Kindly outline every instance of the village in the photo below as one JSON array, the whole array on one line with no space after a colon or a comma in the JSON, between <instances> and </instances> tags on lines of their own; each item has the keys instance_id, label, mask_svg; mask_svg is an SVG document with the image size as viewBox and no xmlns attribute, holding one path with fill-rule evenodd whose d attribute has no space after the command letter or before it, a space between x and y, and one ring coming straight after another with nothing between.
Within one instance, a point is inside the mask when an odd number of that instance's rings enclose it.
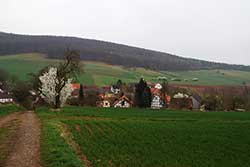
<instances>
[{"instance_id":1,"label":"village","mask_svg":"<svg viewBox=\"0 0 250 167\"><path fill-rule=\"evenodd\" d=\"M157 83L146 82L150 91L149 96L149 104L141 108L163 109L166 108L176 110L199 111L215 111L216 109L222 111L245 111L243 98L245 90L248 90L248 87L209 87L189 85L171 85L165 82L161 83L157 82ZM125 108L140 107L137 103L138 100L136 96L136 87L139 83L132 83L126 84L119 80L118 79L117 83L109 86L96 86L87 85L85 86L79 83L72 83L71 85L72 93L66 103L67 105L100 107L107 108ZM17 103L17 102L11 91L0 86L0 105L13 103ZM32 102L32 109L39 106L46 105L46 102L33 90L29 90L30 94L29 98ZM231 90L231 94L226 95L223 93L229 89ZM236 97L231 97L233 93Z\"/></svg>"},{"instance_id":2,"label":"village","mask_svg":"<svg viewBox=\"0 0 250 167\"><path fill-rule=\"evenodd\" d=\"M85 103L91 106L101 107L108 108L112 107L115 108L127 108L136 107L135 87L134 84L126 85L119 85L121 86L116 85L99 87L93 86L84 86L83 85L81 89L81 84L77 83L72 85L73 90L72 94L71 99L78 99L80 93L83 88L83 94L85 101ZM152 83L147 83L150 89L151 97L151 103L150 108L155 109L167 108L176 109L196 110L200 110L201 106L201 97L196 97L188 95L184 93L179 92L175 95L171 96L163 92L163 86L159 83L154 84ZM96 94L96 96L93 95Z\"/></svg>"},{"instance_id":3,"label":"village","mask_svg":"<svg viewBox=\"0 0 250 167\"><path fill-rule=\"evenodd\" d=\"M70 105L77 105L80 97L82 96L82 102L79 102L83 105L97 107L102 107L107 108L111 107L116 108L127 108L136 107L135 92L136 87L135 84L118 84L110 86L104 86L100 87L94 86L84 86L78 82L71 84L72 89L72 93L67 103ZM148 86L150 89L151 97L150 108L155 109L167 108L176 109L197 110L201 110L201 97L199 96L194 97L194 96L179 92L172 96L168 95L163 90L163 86L159 83L151 83L147 82ZM8 91L1 88L0 91L0 104L4 104L15 103L15 99L12 95L12 93ZM38 99L35 101L42 103L42 98ZM31 94L35 95L35 93L30 89Z\"/></svg>"},{"instance_id":4,"label":"village","mask_svg":"<svg viewBox=\"0 0 250 167\"><path fill-rule=\"evenodd\" d=\"M75 82L71 83L71 92L64 105L100 107L107 108L130 108L137 107L141 108L164 109L195 111L244 111L248 110L249 102L248 98L246 98L249 91L249 86L212 86L192 85L170 84L171 80L169 81L165 78L159 77L152 82L145 81L142 76L138 83L125 83L118 79L116 83L105 86L87 85ZM22 105L27 108L34 109L40 106L45 106L50 104L41 97L41 93L34 89L30 88L30 84L25 84L25 88L21 87L14 90L4 82L0 83L0 105L13 103Z\"/></svg>"},{"instance_id":5,"label":"village","mask_svg":"<svg viewBox=\"0 0 250 167\"><path fill-rule=\"evenodd\" d=\"M210 111L246 111L245 106L248 103L244 101L244 93L248 91L249 87L233 86L220 86L216 87L212 86L186 85L171 85L166 82L159 82L153 83L145 81L149 91L149 104L143 107L145 108L158 109L162 109L166 108L175 110L198 111L203 111L201 112ZM104 86L100 87L94 86L83 86L79 83L72 84L72 94L67 104L77 104L73 102L79 100L79 97L83 96L83 104L89 106L109 108L111 107L116 108L124 108L141 107L138 105L137 88L140 83L136 83L124 84L119 79L117 83L110 86ZM146 87L143 91L145 92L147 89Z\"/></svg>"}]
</instances>

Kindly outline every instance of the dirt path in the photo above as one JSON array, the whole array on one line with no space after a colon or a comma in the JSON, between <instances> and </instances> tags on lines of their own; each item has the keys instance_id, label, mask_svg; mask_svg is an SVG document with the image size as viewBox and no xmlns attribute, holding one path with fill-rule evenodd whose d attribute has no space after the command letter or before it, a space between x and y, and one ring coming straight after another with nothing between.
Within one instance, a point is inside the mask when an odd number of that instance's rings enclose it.
<instances>
[{"instance_id":1,"label":"dirt path","mask_svg":"<svg viewBox=\"0 0 250 167\"><path fill-rule=\"evenodd\" d=\"M10 155L6 162L6 167L41 167L40 160L40 124L38 119L34 112L30 111L26 112L24 112L17 115L16 116L21 122L19 127L17 130L17 138L14 145L14 149L12 153ZM14 114L13 118L16 118ZM11 115L9 119L12 118L12 116Z\"/></svg>"}]
</instances>

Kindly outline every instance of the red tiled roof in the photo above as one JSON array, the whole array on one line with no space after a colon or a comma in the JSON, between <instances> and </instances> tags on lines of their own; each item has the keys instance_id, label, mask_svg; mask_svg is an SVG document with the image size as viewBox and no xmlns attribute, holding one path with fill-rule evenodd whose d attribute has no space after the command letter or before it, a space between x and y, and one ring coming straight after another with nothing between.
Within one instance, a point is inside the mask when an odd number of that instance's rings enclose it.
<instances>
[{"instance_id":1,"label":"red tiled roof","mask_svg":"<svg viewBox=\"0 0 250 167\"><path fill-rule=\"evenodd\" d=\"M114 105L118 103L120 101L124 99L125 100L132 105L133 105L133 103L129 98L124 95L123 96L119 98L119 99L114 102Z\"/></svg>"},{"instance_id":2,"label":"red tiled roof","mask_svg":"<svg viewBox=\"0 0 250 167\"><path fill-rule=\"evenodd\" d=\"M168 103L170 103L171 99L171 96L166 95L165 97L165 101Z\"/></svg>"},{"instance_id":3,"label":"red tiled roof","mask_svg":"<svg viewBox=\"0 0 250 167\"><path fill-rule=\"evenodd\" d=\"M75 90L76 89L80 89L80 84L78 83L73 83L75 84L71 84L71 87Z\"/></svg>"},{"instance_id":4,"label":"red tiled roof","mask_svg":"<svg viewBox=\"0 0 250 167\"><path fill-rule=\"evenodd\" d=\"M151 93L154 95L160 95L161 93L161 91L159 89L155 88L151 88Z\"/></svg>"}]
</instances>

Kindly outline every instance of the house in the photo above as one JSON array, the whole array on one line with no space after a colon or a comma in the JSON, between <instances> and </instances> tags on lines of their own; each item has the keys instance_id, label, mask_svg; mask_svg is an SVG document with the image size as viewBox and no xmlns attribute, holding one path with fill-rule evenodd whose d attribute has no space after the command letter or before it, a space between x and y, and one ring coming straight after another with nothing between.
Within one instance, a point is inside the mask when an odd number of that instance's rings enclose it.
<instances>
[{"instance_id":1,"label":"house","mask_svg":"<svg viewBox=\"0 0 250 167\"><path fill-rule=\"evenodd\" d=\"M162 85L158 83L154 86L156 89L162 90L160 89L162 89Z\"/></svg>"},{"instance_id":2,"label":"house","mask_svg":"<svg viewBox=\"0 0 250 167\"><path fill-rule=\"evenodd\" d=\"M111 105L117 98L114 96L109 96L108 92L107 94L100 94L98 95L98 99L97 106L100 107L109 108L113 105Z\"/></svg>"},{"instance_id":3,"label":"house","mask_svg":"<svg viewBox=\"0 0 250 167\"><path fill-rule=\"evenodd\" d=\"M152 97L151 106L152 109L159 109L163 107L163 101L161 97L161 92L162 86L158 83L152 87L151 90Z\"/></svg>"},{"instance_id":4,"label":"house","mask_svg":"<svg viewBox=\"0 0 250 167\"><path fill-rule=\"evenodd\" d=\"M191 98L186 94L180 93L176 93L178 94L175 94L171 100L170 104L170 108L177 109L185 109L192 110L193 106L193 103Z\"/></svg>"},{"instance_id":5,"label":"house","mask_svg":"<svg viewBox=\"0 0 250 167\"><path fill-rule=\"evenodd\" d=\"M161 93L160 89L158 89L154 87L150 89L151 91L152 96L153 95L157 95L160 96L161 94Z\"/></svg>"},{"instance_id":6,"label":"house","mask_svg":"<svg viewBox=\"0 0 250 167\"><path fill-rule=\"evenodd\" d=\"M71 96L74 97L78 97L79 95L80 84L78 83L74 83L72 84L71 85L72 91Z\"/></svg>"},{"instance_id":7,"label":"house","mask_svg":"<svg viewBox=\"0 0 250 167\"><path fill-rule=\"evenodd\" d=\"M102 98L112 98L116 96L113 92L111 92L112 87L110 86L105 86L98 88L98 90L99 96L103 96L100 98L104 99Z\"/></svg>"},{"instance_id":8,"label":"house","mask_svg":"<svg viewBox=\"0 0 250 167\"><path fill-rule=\"evenodd\" d=\"M178 93L174 95L173 98L180 99L184 98L188 98L189 96L186 94L180 93Z\"/></svg>"},{"instance_id":9,"label":"house","mask_svg":"<svg viewBox=\"0 0 250 167\"><path fill-rule=\"evenodd\" d=\"M171 96L167 95L165 95L165 104L167 108L170 104L171 100Z\"/></svg>"},{"instance_id":10,"label":"house","mask_svg":"<svg viewBox=\"0 0 250 167\"><path fill-rule=\"evenodd\" d=\"M111 87L110 91L114 94L119 94L121 90L119 90L121 89L115 86L111 86Z\"/></svg>"},{"instance_id":11,"label":"house","mask_svg":"<svg viewBox=\"0 0 250 167\"><path fill-rule=\"evenodd\" d=\"M129 100L125 95L121 97L115 101L113 105L115 109L116 108L128 108L132 107L133 103L131 100Z\"/></svg>"},{"instance_id":12,"label":"house","mask_svg":"<svg viewBox=\"0 0 250 167\"><path fill-rule=\"evenodd\" d=\"M110 108L111 106L110 102L108 100L104 100L102 103L102 107L106 108Z\"/></svg>"},{"instance_id":13,"label":"house","mask_svg":"<svg viewBox=\"0 0 250 167\"><path fill-rule=\"evenodd\" d=\"M161 96L155 95L154 94L151 104L151 108L154 109L159 109L163 107L163 103L160 97Z\"/></svg>"},{"instance_id":14,"label":"house","mask_svg":"<svg viewBox=\"0 0 250 167\"><path fill-rule=\"evenodd\" d=\"M111 106L111 104L109 100L101 100L97 102L97 107L110 108Z\"/></svg>"},{"instance_id":15,"label":"house","mask_svg":"<svg viewBox=\"0 0 250 167\"><path fill-rule=\"evenodd\" d=\"M14 101L14 100L10 92L5 91L1 89L0 90L0 104L2 104L13 103Z\"/></svg>"},{"instance_id":16,"label":"house","mask_svg":"<svg viewBox=\"0 0 250 167\"><path fill-rule=\"evenodd\" d=\"M158 83L156 84L155 85L151 87L151 93L152 95L156 95L161 96L161 93L162 85Z\"/></svg>"}]
</instances>

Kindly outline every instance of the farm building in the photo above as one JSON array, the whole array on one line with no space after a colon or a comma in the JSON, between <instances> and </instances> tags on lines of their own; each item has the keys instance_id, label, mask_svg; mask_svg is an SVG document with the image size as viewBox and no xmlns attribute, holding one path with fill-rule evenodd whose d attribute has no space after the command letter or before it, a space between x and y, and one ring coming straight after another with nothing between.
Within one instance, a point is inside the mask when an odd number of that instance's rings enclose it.
<instances>
[{"instance_id":1,"label":"farm building","mask_svg":"<svg viewBox=\"0 0 250 167\"><path fill-rule=\"evenodd\" d=\"M130 99L125 96L122 96L122 97L115 101L113 105L115 109L116 108L128 108L132 107L133 103L131 100L128 100Z\"/></svg>"}]
</instances>

